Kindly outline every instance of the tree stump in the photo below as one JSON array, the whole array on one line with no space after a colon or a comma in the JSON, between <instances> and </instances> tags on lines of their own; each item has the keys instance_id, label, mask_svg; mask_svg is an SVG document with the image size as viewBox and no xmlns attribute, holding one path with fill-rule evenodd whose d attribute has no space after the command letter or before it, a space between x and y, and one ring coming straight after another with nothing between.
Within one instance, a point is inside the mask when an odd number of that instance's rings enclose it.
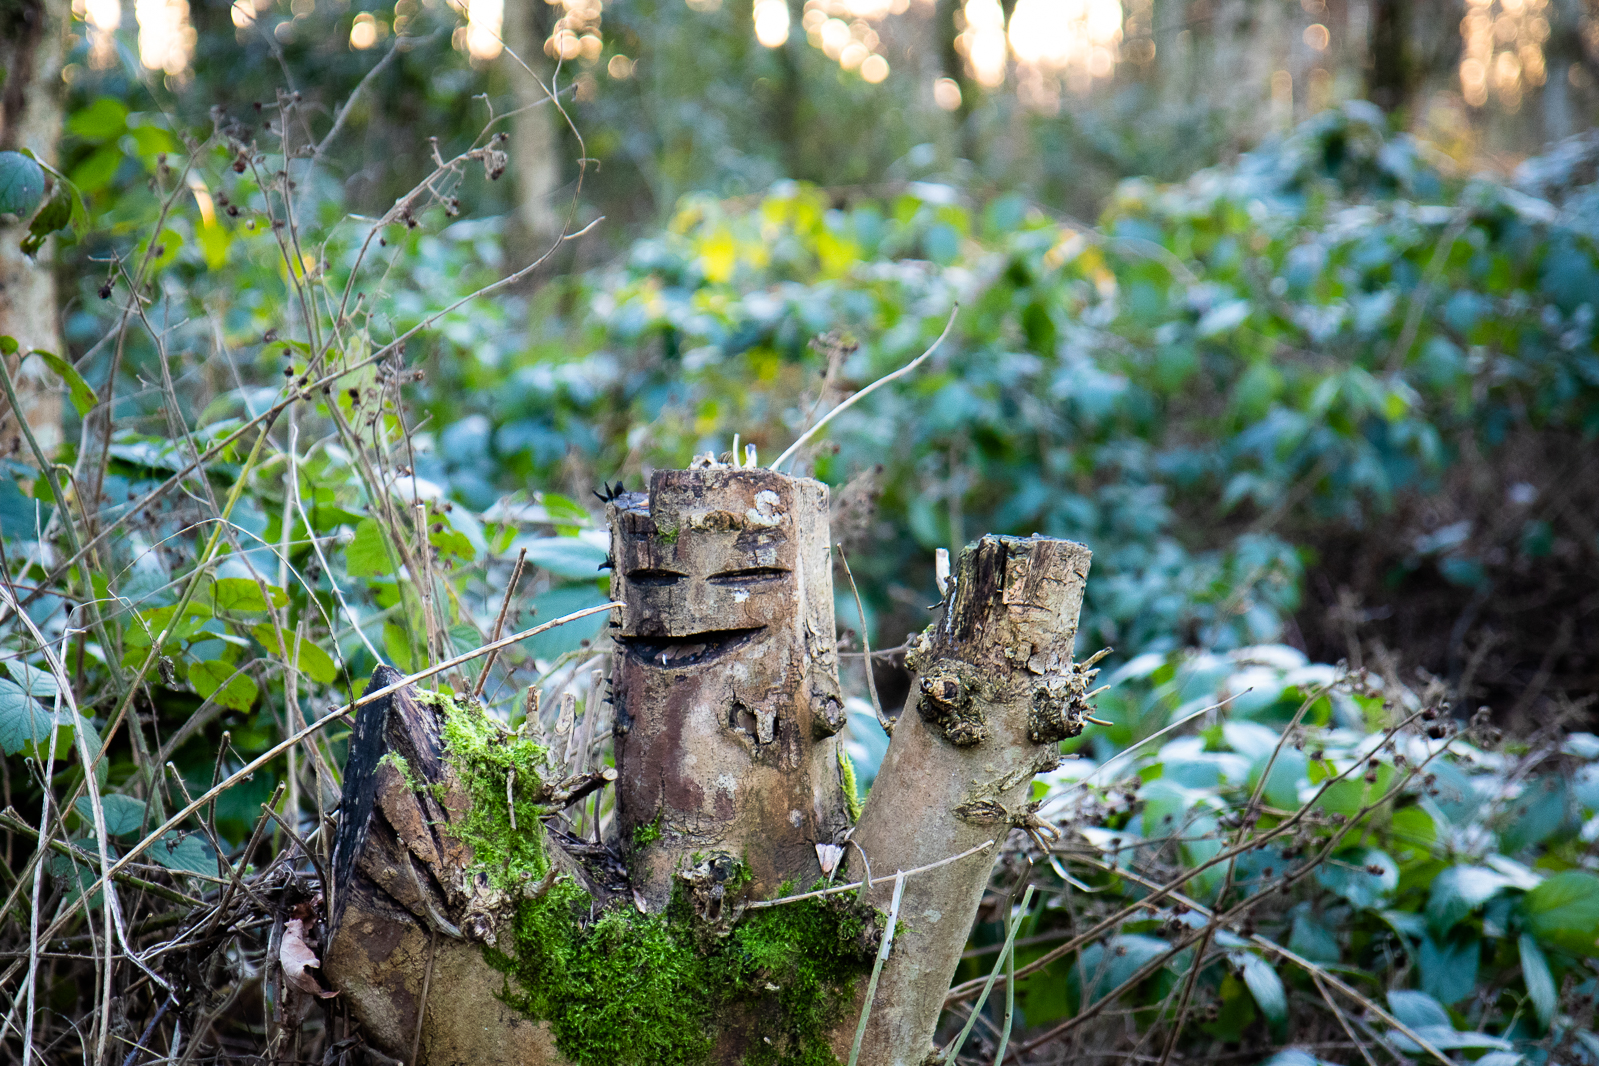
<instances>
[{"instance_id":1,"label":"tree stump","mask_svg":"<svg viewBox=\"0 0 1599 1066\"><path fill-rule=\"evenodd\" d=\"M401 1061L427 1064L804 1063L846 1059L883 929L884 886L898 870L929 864L991 838L984 853L910 879L860 1062L920 1062L930 1049L939 1010L1003 834L1028 818L1027 782L1056 759L1058 739L1078 729L1083 681L1069 663L1088 550L1061 541L987 538L963 555L945 611L915 654L919 679L855 836L879 882L868 903L847 893L749 910L748 903L814 887L851 831L837 737L845 721L836 654L826 487L814 481L703 460L692 470L657 472L647 493L622 494L609 502L616 611L611 679L616 766L568 777L532 727L513 733L463 698L404 689L359 711L344 780L324 970L375 1047ZM562 832L558 811L612 781L617 786L614 831L598 844ZM385 688L400 676L385 666L372 681Z\"/></svg>"}]
</instances>

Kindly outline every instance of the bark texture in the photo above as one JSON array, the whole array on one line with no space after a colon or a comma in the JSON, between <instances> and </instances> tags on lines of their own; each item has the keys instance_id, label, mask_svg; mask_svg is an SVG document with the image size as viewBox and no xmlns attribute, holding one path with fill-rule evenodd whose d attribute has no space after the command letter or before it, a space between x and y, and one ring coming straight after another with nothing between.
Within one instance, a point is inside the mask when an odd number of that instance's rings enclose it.
<instances>
[{"instance_id":1,"label":"bark texture","mask_svg":"<svg viewBox=\"0 0 1599 1066\"><path fill-rule=\"evenodd\" d=\"M807 882L821 874L816 849L848 828L834 736L845 722L838 674L828 534L827 486L762 469L723 467L655 473L648 494L628 494L611 503L615 594L622 602L613 688L621 837L636 846L632 885L655 911L668 902L676 875L691 865L694 853L719 853L748 864L753 896L771 895L785 879Z\"/></svg>"},{"instance_id":2,"label":"bark texture","mask_svg":"<svg viewBox=\"0 0 1599 1066\"><path fill-rule=\"evenodd\" d=\"M1080 733L1087 710L1084 700L1092 674L1074 666L1072 652L1091 554L1083 545L1057 539L986 536L961 554L941 616L907 657L914 676L909 697L853 837L848 863L852 880L864 877L868 863L875 883L871 901L886 910L896 871L922 867L992 840L992 846L969 858L906 879L893 951L884 967L859 1060L877 1066L919 1066L933 1050L933 1033L999 849L1012 827L1027 826L1035 808L1029 801L1032 778L1059 765L1059 741ZM853 1023L835 1033L834 1052L845 1061L856 1031Z\"/></svg>"},{"instance_id":3,"label":"bark texture","mask_svg":"<svg viewBox=\"0 0 1599 1066\"><path fill-rule=\"evenodd\" d=\"M0 152L27 148L54 166L63 122L61 73L70 7L68 0L11 0L0 5L0 70L5 78L0 86ZM47 456L54 453L62 442L61 384L39 359L19 360L33 348L64 355L52 263L55 240L49 240L35 261L22 254L19 245L27 230L27 218L13 225L0 224L0 333L16 338L20 351L7 359L26 421ZM0 454L11 454L26 447L7 401L0 394Z\"/></svg>"}]
</instances>

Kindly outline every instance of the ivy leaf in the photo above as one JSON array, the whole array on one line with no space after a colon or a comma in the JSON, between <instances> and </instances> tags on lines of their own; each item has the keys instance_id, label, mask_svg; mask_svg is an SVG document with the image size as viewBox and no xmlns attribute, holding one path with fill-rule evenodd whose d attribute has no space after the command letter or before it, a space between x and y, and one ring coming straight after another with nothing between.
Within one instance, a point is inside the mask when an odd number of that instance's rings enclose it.
<instances>
[{"instance_id":1,"label":"ivy leaf","mask_svg":"<svg viewBox=\"0 0 1599 1066\"><path fill-rule=\"evenodd\" d=\"M314 681L325 684L333 682L337 677L337 668L332 658L319 646L303 638L296 641L285 639L285 634L269 623L263 623L252 628L251 633L260 643L287 664L294 656L284 648L292 646L298 657L298 668Z\"/></svg>"},{"instance_id":2,"label":"ivy leaf","mask_svg":"<svg viewBox=\"0 0 1599 1066\"><path fill-rule=\"evenodd\" d=\"M0 152L0 213L9 213L24 217L31 215L43 198L45 187L45 175L38 163L17 151Z\"/></svg>"},{"instance_id":3,"label":"ivy leaf","mask_svg":"<svg viewBox=\"0 0 1599 1066\"><path fill-rule=\"evenodd\" d=\"M1248 953L1243 960L1243 979L1257 1005L1273 1028L1284 1026L1287 1020L1287 1007L1286 992L1281 979L1273 967L1257 956Z\"/></svg>"},{"instance_id":4,"label":"ivy leaf","mask_svg":"<svg viewBox=\"0 0 1599 1066\"><path fill-rule=\"evenodd\" d=\"M68 385L72 405L80 416L85 416L99 404L98 396L74 367L64 359L46 351L35 349L31 354L39 357Z\"/></svg>"},{"instance_id":5,"label":"ivy leaf","mask_svg":"<svg viewBox=\"0 0 1599 1066\"><path fill-rule=\"evenodd\" d=\"M1547 1029L1553 1020L1556 1004L1556 991L1553 977L1543 952L1532 935L1524 933L1517 939L1524 982L1542 1028Z\"/></svg>"},{"instance_id":6,"label":"ivy leaf","mask_svg":"<svg viewBox=\"0 0 1599 1066\"><path fill-rule=\"evenodd\" d=\"M382 530L374 518L365 518L357 524L354 537L345 550L347 573L352 577L364 577L387 576L394 572Z\"/></svg>"},{"instance_id":7,"label":"ivy leaf","mask_svg":"<svg viewBox=\"0 0 1599 1066\"><path fill-rule=\"evenodd\" d=\"M191 664L188 671L189 681L195 692L203 698L212 699L222 706L241 711L248 711L253 704L258 693L257 683L244 673L235 673L235 667L225 662L211 660Z\"/></svg>"},{"instance_id":8,"label":"ivy leaf","mask_svg":"<svg viewBox=\"0 0 1599 1066\"><path fill-rule=\"evenodd\" d=\"M561 577L594 579L599 576L599 568L606 560L607 553L604 549L577 537L545 537L531 539L527 544L529 562Z\"/></svg>"}]
</instances>

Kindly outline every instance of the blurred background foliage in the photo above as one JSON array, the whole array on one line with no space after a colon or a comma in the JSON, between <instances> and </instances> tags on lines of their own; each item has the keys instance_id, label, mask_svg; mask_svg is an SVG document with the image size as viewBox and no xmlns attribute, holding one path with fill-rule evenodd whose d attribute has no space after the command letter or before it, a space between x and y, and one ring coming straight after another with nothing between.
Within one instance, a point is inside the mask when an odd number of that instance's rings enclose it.
<instances>
[{"instance_id":1,"label":"blurred background foliage","mask_svg":"<svg viewBox=\"0 0 1599 1066\"><path fill-rule=\"evenodd\" d=\"M8 423L0 506L6 573L45 639L62 642L78 708L63 710L35 637L8 616L0 700L6 800L37 824L41 746L55 721L109 752L102 772L126 842L208 783L348 700L380 660L411 670L486 640L520 551L531 565L508 624L521 627L604 601L605 534L592 489L751 443L768 463L825 409L928 348L958 303L953 331L923 368L846 413L794 465L834 487L835 531L859 581L885 703L899 704L909 681L892 650L937 604L933 556L990 532L1072 537L1095 550L1077 653L1109 647L1112 687L1073 767L1091 768L1208 703L1234 698L1197 733L1146 747L1090 790L1065 771L1039 797L1108 864L1090 888L1138 899L1124 856L1163 817L1212 839L1269 765L1272 805L1308 803L1329 766L1435 760L1429 781L1358 817L1348 853L1260 921L1263 933L1311 960L1373 973L1406 1024L1459 1030L1450 1048L1543 1061L1599 1053L1585 1035L1599 913L1547 884L1597 891L1593 724L1599 683L1599 134L1599 11L1591 2L1386 0L780 0L436 2L81 0L71 22L58 167L85 207L52 241L61 325L63 515L45 469ZM288 815L308 831L337 799L342 728L221 794L211 833L174 833L153 858L197 878L238 848L281 779ZM1286 1005L1312 979L1241 941L1204 1034L1262 1057L1291 1038ZM589 696L578 671L603 649L600 615L538 637L500 659L484 698L512 723L527 684ZM1089 970L1143 962L1189 912L1156 915L1112 945L1023 986L1024 1024L1041 1027L1083 1010ZM1460 754L1438 755L1438 736L1380 731L1423 708L1462 721L1488 707ZM885 740L856 700L852 747L869 781ZM1269 756L1304 695L1333 678L1284 762ZM187 463L282 403L266 448L243 432L191 476ZM91 565L65 569L71 539L115 524ZM58 739L57 788L83 784L70 739ZM1137 1002L1160 1003L1188 965L1177 958ZM1025 937L1048 937L1065 896L1029 916ZM1163 852L1167 873L1205 860L1186 844ZM1248 878L1292 862L1281 850L1253 856ZM326 389L283 404L327 369L347 371ZM974 952L1004 938L999 917L976 930ZM538 271L466 299L549 252ZM840 627L863 628L841 582ZM1504 751L1484 739L1493 723L1517 739Z\"/></svg>"}]
</instances>

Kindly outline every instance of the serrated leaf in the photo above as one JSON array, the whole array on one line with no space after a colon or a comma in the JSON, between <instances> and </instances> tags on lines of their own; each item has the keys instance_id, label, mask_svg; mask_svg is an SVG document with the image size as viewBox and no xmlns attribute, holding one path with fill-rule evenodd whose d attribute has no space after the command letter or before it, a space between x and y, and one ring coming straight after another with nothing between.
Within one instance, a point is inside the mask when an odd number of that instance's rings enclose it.
<instances>
[{"instance_id":1,"label":"serrated leaf","mask_svg":"<svg viewBox=\"0 0 1599 1066\"><path fill-rule=\"evenodd\" d=\"M197 832L182 834L172 831L151 846L147 852L156 862L175 871L196 873L212 877L218 876L218 868L216 852L204 836Z\"/></svg>"},{"instance_id":2,"label":"serrated leaf","mask_svg":"<svg viewBox=\"0 0 1599 1066\"><path fill-rule=\"evenodd\" d=\"M224 662L211 660L191 664L188 671L189 681L195 692L204 698L211 699L222 706L241 711L250 710L259 691L256 682L244 673L235 673L235 667Z\"/></svg>"},{"instance_id":3,"label":"serrated leaf","mask_svg":"<svg viewBox=\"0 0 1599 1066\"><path fill-rule=\"evenodd\" d=\"M69 727L74 725L70 711L63 711L59 717L35 699L19 684L7 678L0 678L0 748L8 754L17 754L31 744L36 746L45 742L49 737L53 726L57 724Z\"/></svg>"},{"instance_id":4,"label":"serrated leaf","mask_svg":"<svg viewBox=\"0 0 1599 1066\"><path fill-rule=\"evenodd\" d=\"M337 668L333 659L319 646L304 638L298 640L284 639L284 634L271 624L265 623L254 627L250 631L262 645L287 663L293 658L287 648L291 648L297 652L298 669L314 681L325 684L333 682L337 677Z\"/></svg>"},{"instance_id":5,"label":"serrated leaf","mask_svg":"<svg viewBox=\"0 0 1599 1066\"><path fill-rule=\"evenodd\" d=\"M351 577L384 576L392 574L393 570L387 545L381 528L374 518L365 518L358 523L352 540L345 550L347 572Z\"/></svg>"},{"instance_id":6,"label":"serrated leaf","mask_svg":"<svg viewBox=\"0 0 1599 1066\"><path fill-rule=\"evenodd\" d=\"M25 218L33 213L42 199L45 191L45 173L38 163L17 151L0 152L0 213L11 213Z\"/></svg>"},{"instance_id":7,"label":"serrated leaf","mask_svg":"<svg viewBox=\"0 0 1599 1066\"><path fill-rule=\"evenodd\" d=\"M112 837L136 834L144 823L146 803L136 798L117 794L109 794L101 797L102 806L107 834ZM85 796L77 801L75 808L86 826L93 827L93 809L90 799Z\"/></svg>"},{"instance_id":8,"label":"serrated leaf","mask_svg":"<svg viewBox=\"0 0 1599 1066\"><path fill-rule=\"evenodd\" d=\"M262 594L262 586L252 578L221 578L214 583L212 595L215 608L219 611L242 612L263 612L269 610L269 604ZM284 607L289 599L282 589L268 585L265 592L271 597L271 606Z\"/></svg>"},{"instance_id":9,"label":"serrated leaf","mask_svg":"<svg viewBox=\"0 0 1599 1066\"><path fill-rule=\"evenodd\" d=\"M80 417L86 415L98 405L99 401L97 395L73 366L60 357L48 352L35 349L32 354L42 359L68 386L71 402Z\"/></svg>"},{"instance_id":10,"label":"serrated leaf","mask_svg":"<svg viewBox=\"0 0 1599 1066\"><path fill-rule=\"evenodd\" d=\"M58 684L54 674L21 661L14 661L7 664L7 669L11 676L24 691L40 700L53 700L58 691Z\"/></svg>"}]
</instances>

